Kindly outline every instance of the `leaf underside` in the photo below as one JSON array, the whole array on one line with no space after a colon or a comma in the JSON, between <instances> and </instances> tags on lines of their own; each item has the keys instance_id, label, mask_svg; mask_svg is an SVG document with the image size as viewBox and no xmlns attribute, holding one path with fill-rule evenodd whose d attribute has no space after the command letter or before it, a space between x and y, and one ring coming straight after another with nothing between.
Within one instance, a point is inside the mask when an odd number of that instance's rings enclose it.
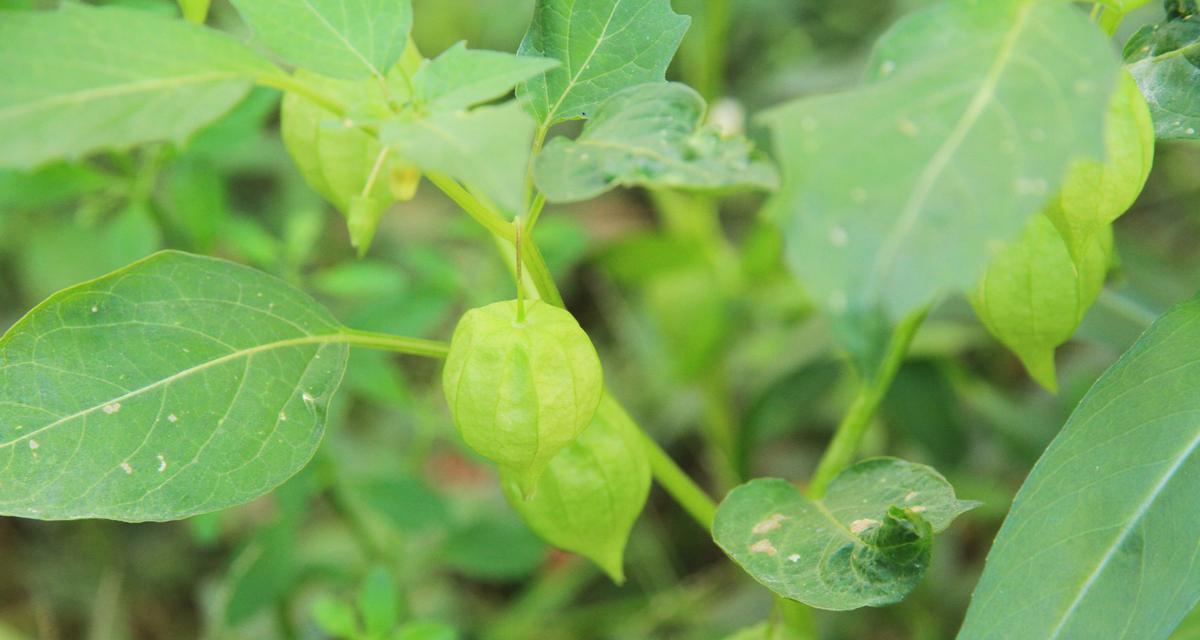
<instances>
[{"instance_id":1,"label":"leaf underside","mask_svg":"<svg viewBox=\"0 0 1200 640\"><path fill-rule=\"evenodd\" d=\"M802 100L767 115L786 174L773 212L785 229L789 264L823 308L837 316L881 309L894 321L944 292L971 290L982 272L993 245L1014 238L1057 191L1070 161L1080 156L1102 157L1104 115L1119 67L1105 38L1072 5L1034 0L946 2L906 18L880 40L871 63L868 85L845 94Z\"/></svg>"}]
</instances>

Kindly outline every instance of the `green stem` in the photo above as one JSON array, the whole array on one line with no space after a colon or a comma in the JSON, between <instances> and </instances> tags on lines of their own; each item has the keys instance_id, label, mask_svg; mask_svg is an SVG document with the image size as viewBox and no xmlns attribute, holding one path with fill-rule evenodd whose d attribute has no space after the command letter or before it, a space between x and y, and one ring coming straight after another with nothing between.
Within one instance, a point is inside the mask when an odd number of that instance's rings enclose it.
<instances>
[{"instance_id":1,"label":"green stem","mask_svg":"<svg viewBox=\"0 0 1200 640\"><path fill-rule=\"evenodd\" d=\"M341 333L342 341L353 346L369 348L437 359L442 359L446 357L449 351L449 345L443 342L349 329L343 329Z\"/></svg>"},{"instance_id":2,"label":"green stem","mask_svg":"<svg viewBox=\"0 0 1200 640\"><path fill-rule=\"evenodd\" d=\"M724 77L727 59L727 46L730 16L729 0L706 0L704 17L705 55L702 90L705 98L711 101L719 97L724 90Z\"/></svg>"},{"instance_id":3,"label":"green stem","mask_svg":"<svg viewBox=\"0 0 1200 640\"><path fill-rule=\"evenodd\" d=\"M448 176L436 172L425 174L427 179L459 206L466 213L492 234L510 242L515 240L514 230L510 222L498 213L473 196L469 191L456 181Z\"/></svg>"},{"instance_id":4,"label":"green stem","mask_svg":"<svg viewBox=\"0 0 1200 640\"><path fill-rule=\"evenodd\" d=\"M561 308L565 308L565 304L557 287L547 264L536 244L529 237L523 244L522 255L525 267L538 292L541 299L548 303Z\"/></svg>"},{"instance_id":5,"label":"green stem","mask_svg":"<svg viewBox=\"0 0 1200 640\"><path fill-rule=\"evenodd\" d=\"M258 76L255 81L259 85L297 94L302 96L338 117L345 117L347 112L345 106L338 101L318 91L312 87L298 80L294 77L280 70L277 70L269 75Z\"/></svg>"},{"instance_id":6,"label":"green stem","mask_svg":"<svg viewBox=\"0 0 1200 640\"><path fill-rule=\"evenodd\" d=\"M717 508L716 504L675 462L652 438L642 432L643 437L653 476L668 494L707 531L711 531Z\"/></svg>"},{"instance_id":7,"label":"green stem","mask_svg":"<svg viewBox=\"0 0 1200 640\"><path fill-rule=\"evenodd\" d=\"M912 340L925 318L928 308L923 308L905 318L894 330L887 352L878 369L872 377L863 381L852 405L835 432L834 438L824 453L812 478L808 491L809 495L814 498L822 497L831 480L849 465L855 456L862 439L878 408L885 397L910 347Z\"/></svg>"},{"instance_id":8,"label":"green stem","mask_svg":"<svg viewBox=\"0 0 1200 640\"><path fill-rule=\"evenodd\" d=\"M538 191L530 208L526 216L525 230L531 234L534 227L546 205L547 201L545 194Z\"/></svg>"}]
</instances>

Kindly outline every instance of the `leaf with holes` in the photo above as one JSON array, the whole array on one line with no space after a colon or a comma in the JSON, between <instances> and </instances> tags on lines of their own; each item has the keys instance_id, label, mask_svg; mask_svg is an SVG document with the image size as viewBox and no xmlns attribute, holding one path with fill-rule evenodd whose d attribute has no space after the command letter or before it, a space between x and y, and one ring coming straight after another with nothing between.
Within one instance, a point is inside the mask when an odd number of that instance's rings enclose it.
<instances>
[{"instance_id":1,"label":"leaf with holes","mask_svg":"<svg viewBox=\"0 0 1200 640\"><path fill-rule=\"evenodd\" d=\"M404 53L413 18L411 0L231 0L260 41L290 64L336 78L351 80L372 77L383 78Z\"/></svg>"},{"instance_id":2,"label":"leaf with holes","mask_svg":"<svg viewBox=\"0 0 1200 640\"><path fill-rule=\"evenodd\" d=\"M783 187L772 211L785 230L789 265L824 309L836 316L883 311L893 322L944 292L968 290L976 284L994 244L1013 239L1058 190L1070 162L1080 156L1101 157L1104 151L1104 117L1120 69L1105 37L1076 8L1066 3L1032 0L999 0L991 2L949 2L921 11L901 21L877 45L867 85L847 93L798 101L770 112L765 119L773 131L784 169Z\"/></svg>"},{"instance_id":3,"label":"leaf with holes","mask_svg":"<svg viewBox=\"0 0 1200 640\"><path fill-rule=\"evenodd\" d=\"M246 502L276 487L308 462L321 439L328 403L344 372L347 352L340 325L312 299L274 277L224 261L166 251L91 282L59 292L31 311L0 339L0 514L45 519L105 518L128 521L171 520Z\"/></svg>"},{"instance_id":4,"label":"leaf with holes","mask_svg":"<svg viewBox=\"0 0 1200 640\"><path fill-rule=\"evenodd\" d=\"M1164 23L1145 26L1129 39L1124 49L1124 56L1130 70L1149 103L1157 136L1164 139L1200 139L1200 94L1195 90L1200 83L1200 14L1173 12Z\"/></svg>"},{"instance_id":5,"label":"leaf with holes","mask_svg":"<svg viewBox=\"0 0 1200 640\"><path fill-rule=\"evenodd\" d=\"M0 24L0 166L31 167L56 159L77 158L94 151L165 140L182 142L201 127L221 116L247 95L256 77L279 72L273 65L227 35L179 20L130 9L89 7L67 2L61 10L45 12L4 12Z\"/></svg>"},{"instance_id":6,"label":"leaf with holes","mask_svg":"<svg viewBox=\"0 0 1200 640\"><path fill-rule=\"evenodd\" d=\"M540 125L546 128L558 122L587 117L601 102L622 89L639 84L664 80L667 67L674 56L690 22L690 18L674 13L668 0L537 0L531 25L519 49L519 55L557 59L563 64L519 85L518 95Z\"/></svg>"},{"instance_id":7,"label":"leaf with holes","mask_svg":"<svg viewBox=\"0 0 1200 640\"><path fill-rule=\"evenodd\" d=\"M650 83L623 90L600 105L577 139L555 138L535 160L535 179L550 201L567 202L592 198L616 186L641 186L709 191L727 191L740 188L773 189L777 183L777 175L773 166L755 152L750 142L741 137L726 137L714 128L701 126L708 107L702 97L686 85L675 83Z\"/></svg>"},{"instance_id":8,"label":"leaf with holes","mask_svg":"<svg viewBox=\"0 0 1200 640\"><path fill-rule=\"evenodd\" d=\"M1200 511L1195 504L1200 491L1200 351L1200 299L1193 299L1167 312L1089 391L1024 483L988 557L985 570L972 600L960 638L1125 638L1147 640L1165 638L1200 598L1200 576L1196 532L1200 530Z\"/></svg>"},{"instance_id":9,"label":"leaf with holes","mask_svg":"<svg viewBox=\"0 0 1200 640\"><path fill-rule=\"evenodd\" d=\"M957 499L949 483L932 468L892 458L875 458L853 465L834 478L822 500L808 499L787 481L769 478L753 480L733 490L720 505L713 526L713 536L718 545L750 575L777 594L821 609L842 610L891 604L902 600L921 580L929 566L933 534L943 531L959 515L978 504Z\"/></svg>"}]
</instances>

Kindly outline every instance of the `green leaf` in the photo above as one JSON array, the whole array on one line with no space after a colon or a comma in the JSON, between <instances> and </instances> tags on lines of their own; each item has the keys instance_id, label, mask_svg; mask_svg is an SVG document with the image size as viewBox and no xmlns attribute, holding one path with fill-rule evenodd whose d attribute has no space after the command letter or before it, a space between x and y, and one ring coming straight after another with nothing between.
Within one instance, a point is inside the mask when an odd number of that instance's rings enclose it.
<instances>
[{"instance_id":1,"label":"green leaf","mask_svg":"<svg viewBox=\"0 0 1200 640\"><path fill-rule=\"evenodd\" d=\"M479 520L455 532L446 540L443 553L446 564L469 576L483 580L514 581L525 577L544 562L546 549L541 541L515 516L506 513L501 517L492 517Z\"/></svg>"},{"instance_id":2,"label":"green leaf","mask_svg":"<svg viewBox=\"0 0 1200 640\"><path fill-rule=\"evenodd\" d=\"M1142 190L1151 171L1154 155L1154 131L1149 108L1136 84L1127 73L1122 73L1116 92L1112 98L1105 126L1106 155L1104 161L1086 160L1076 161L1069 170L1059 197L1045 211L1064 238L1073 257L1079 262L1085 260L1093 243L1093 236L1106 228L1130 208Z\"/></svg>"},{"instance_id":3,"label":"green leaf","mask_svg":"<svg viewBox=\"0 0 1200 640\"><path fill-rule=\"evenodd\" d=\"M618 404L606 394L591 423L580 437L552 459L532 495L527 500L522 494L517 477L507 471L502 473L503 486L509 502L535 532L557 547L586 556L597 564L619 585L624 581L623 561L625 546L634 523L642 511L649 493L651 473L641 434Z\"/></svg>"},{"instance_id":4,"label":"green leaf","mask_svg":"<svg viewBox=\"0 0 1200 640\"><path fill-rule=\"evenodd\" d=\"M585 118L612 94L630 86L664 80L665 72L689 25L690 19L672 11L669 0L537 0L531 25L519 49L519 54L560 60L563 64L518 86L518 95L543 128L567 120Z\"/></svg>"},{"instance_id":5,"label":"green leaf","mask_svg":"<svg viewBox=\"0 0 1200 640\"><path fill-rule=\"evenodd\" d=\"M514 101L503 105L482 107L466 112L435 112L424 116L405 114L382 124L379 138L394 149L400 157L426 172L446 174L466 184L475 194L495 203L512 215L525 211L525 178L535 125Z\"/></svg>"},{"instance_id":6,"label":"green leaf","mask_svg":"<svg viewBox=\"0 0 1200 640\"><path fill-rule=\"evenodd\" d=\"M8 12L0 22L0 166L32 167L59 158L75 159L93 151L167 140L182 143L196 130L227 112L249 92L256 77L279 72L273 65L227 35L179 20L141 11L112 8L98 9L70 2L55 12Z\"/></svg>"},{"instance_id":7,"label":"green leaf","mask_svg":"<svg viewBox=\"0 0 1200 640\"><path fill-rule=\"evenodd\" d=\"M395 167L382 155L384 148L376 139L356 127L347 125L332 113L297 93L288 92L283 99L281 110L281 131L286 147L307 183L346 217L352 243L363 253L369 248L382 213L393 201L386 177ZM386 99L378 82L372 80L351 82L325 78L316 74L300 71L296 75L297 79L330 96L347 103L350 109L366 118L387 113ZM366 188L374 173L376 179L370 190Z\"/></svg>"},{"instance_id":8,"label":"green leaf","mask_svg":"<svg viewBox=\"0 0 1200 640\"><path fill-rule=\"evenodd\" d=\"M519 83L560 65L557 60L520 56L502 52L483 50L468 50L464 42L459 42L433 60L426 62L413 78L418 100L433 109L456 110L464 109L505 96Z\"/></svg>"},{"instance_id":9,"label":"green leaf","mask_svg":"<svg viewBox=\"0 0 1200 640\"><path fill-rule=\"evenodd\" d=\"M550 461L581 434L592 421L602 396L603 380L599 359L589 338L569 312L539 301L529 301L524 320L518 320L516 301L504 301L468 311L456 326L443 375L443 389L459 432L473 450L511 472L526 496L531 494Z\"/></svg>"},{"instance_id":10,"label":"green leaf","mask_svg":"<svg viewBox=\"0 0 1200 640\"><path fill-rule=\"evenodd\" d=\"M1200 367L1200 299L1194 299L1169 310L1095 383L1036 465L1018 494L992 549L959 638L1132 638L1150 640L1165 638L1200 598L1200 566L1196 562L1196 532L1200 530L1200 511L1195 507L1200 490Z\"/></svg>"},{"instance_id":11,"label":"green leaf","mask_svg":"<svg viewBox=\"0 0 1200 640\"><path fill-rule=\"evenodd\" d=\"M774 189L777 185L778 177L773 166L755 152L751 144L742 137L725 137L714 127L702 126L707 107L702 97L687 86L676 83L654 83L640 85L618 92L599 106L576 140L561 138L554 139L535 160L535 179L550 201L567 202L589 199L617 186L640 186L711 191L722 191L740 188Z\"/></svg>"},{"instance_id":12,"label":"green leaf","mask_svg":"<svg viewBox=\"0 0 1200 640\"><path fill-rule=\"evenodd\" d=\"M290 64L335 78L351 80L374 77L383 78L404 53L413 18L411 0L231 0L259 40Z\"/></svg>"},{"instance_id":13,"label":"green leaf","mask_svg":"<svg viewBox=\"0 0 1200 640\"><path fill-rule=\"evenodd\" d=\"M312 604L312 616L318 627L324 632L336 638L343 639L356 639L360 631L353 607L347 603L326 596L318 599Z\"/></svg>"},{"instance_id":14,"label":"green leaf","mask_svg":"<svg viewBox=\"0 0 1200 640\"><path fill-rule=\"evenodd\" d=\"M312 299L278 279L232 263L166 251L101 278L60 292L31 311L0 339L0 514L45 519L105 518L129 521L177 519L246 502L276 487L308 463L323 435L325 411L344 370L347 352L340 325Z\"/></svg>"},{"instance_id":15,"label":"green leaf","mask_svg":"<svg viewBox=\"0 0 1200 640\"><path fill-rule=\"evenodd\" d=\"M734 489L720 505L713 526L713 536L718 545L751 576L777 594L821 609L846 610L867 606L882 606L900 601L917 585L929 566L932 534L943 530L960 514L974 507L977 503L957 500L949 483L932 468L892 458L876 458L853 465L833 479L823 500L810 500L785 480L767 478L753 480Z\"/></svg>"},{"instance_id":16,"label":"green leaf","mask_svg":"<svg viewBox=\"0 0 1200 640\"><path fill-rule=\"evenodd\" d=\"M1037 0L1000 0L989 2L948 2L923 10L901 21L877 44L868 84L847 93L799 101L772 111L765 119L774 132L785 181L773 211L786 233L788 263L822 307L835 315L881 308L893 321L948 291L972 289L983 272L991 245L1013 239L1058 190L1070 161L1081 156L1101 157L1103 150L1103 120L1119 68L1105 37L1073 5Z\"/></svg>"},{"instance_id":17,"label":"green leaf","mask_svg":"<svg viewBox=\"0 0 1200 640\"><path fill-rule=\"evenodd\" d=\"M390 571L384 566L376 566L369 571L359 591L358 602L367 634L373 637L381 637L397 625L399 618L399 601L400 597L395 584L395 580Z\"/></svg>"},{"instance_id":18,"label":"green leaf","mask_svg":"<svg viewBox=\"0 0 1200 640\"><path fill-rule=\"evenodd\" d=\"M1128 69L1148 100L1157 136L1162 139L1200 139L1200 96L1194 89L1200 82L1200 15L1175 13L1164 23L1145 26L1131 37L1123 50Z\"/></svg>"},{"instance_id":19,"label":"green leaf","mask_svg":"<svg viewBox=\"0 0 1200 640\"><path fill-rule=\"evenodd\" d=\"M1054 356L1056 348L1070 339L1103 288L1112 254L1112 227L1091 236L1090 245L1077 264L1060 234L1047 216L1037 216L1032 220L1021 238L1003 248L992 260L979 286L970 299L975 312L991 334L1003 343L1018 356L1031 376L1041 385L1052 392L1057 391Z\"/></svg>"},{"instance_id":20,"label":"green leaf","mask_svg":"<svg viewBox=\"0 0 1200 640\"><path fill-rule=\"evenodd\" d=\"M264 528L255 534L236 554L226 580L229 593L225 613L226 623L236 625L248 620L258 613L283 601L300 577L299 568L295 561L295 523L281 521Z\"/></svg>"}]
</instances>

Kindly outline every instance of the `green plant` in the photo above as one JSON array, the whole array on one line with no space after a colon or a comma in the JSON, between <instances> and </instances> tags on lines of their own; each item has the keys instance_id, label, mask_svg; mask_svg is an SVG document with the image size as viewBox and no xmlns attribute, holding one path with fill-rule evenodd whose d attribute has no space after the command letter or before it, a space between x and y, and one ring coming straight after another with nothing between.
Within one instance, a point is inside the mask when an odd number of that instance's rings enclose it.
<instances>
[{"instance_id":1,"label":"green plant","mask_svg":"<svg viewBox=\"0 0 1200 640\"><path fill-rule=\"evenodd\" d=\"M495 464L512 509L547 542L591 559L618 584L624 580L625 543L655 480L747 574L781 597L771 622L739 632L738 638L815 637L808 609L843 610L899 603L921 582L933 560L935 537L978 503L962 500L934 468L885 456L859 461L866 436L931 309L947 298L966 294L986 329L1015 353L1042 387L1057 389L1054 351L1071 337L1102 290L1113 259L1113 222L1131 206L1150 174L1155 138L1200 139L1200 30L1194 1L1166 0L1166 18L1129 39L1123 65L1109 39L1126 15L1146 2L1097 1L1090 16L1064 0L947 0L904 17L877 42L862 85L840 93L790 102L763 113L779 168L746 137L706 121L708 107L700 92L664 78L690 23L665 0L537 0L529 31L516 55L455 45L429 59L416 48L411 2L233 0L268 57L219 30L139 10L69 4L54 12L4 12L0 32L0 164L22 168L138 145L185 142L260 87L282 91L281 137L305 182L345 217L349 241L366 257L389 206L412 199L424 178L483 229L511 274L515 300L480 305L463 315L450 343L350 328L296 286L255 269L189 253L164 251L50 296L0 337L0 514L47 520L98 518L135 522L182 519L242 504L278 488L312 461L353 347L444 360L443 391L464 443ZM1200 428L1195 420L1200 306L1194 300L1169 311L1096 383L1033 470L996 540L959 638L1166 638L1200 599L1197 553ZM644 187L699 269L683 272L662 265L658 309L679 376L719 390L721 342L740 327L723 316L727 301L747 299L777 262L786 263L853 366L856 394L809 480L745 479L747 440L715 392L705 425L714 485L730 493L719 505L641 427L606 384L593 343L566 306L538 241L546 208L593 198L619 187ZM386 564L366 575L356 605L328 597L313 604L313 616L324 633L347 638L442 638L455 633L437 623L403 621ZM722 234L717 199L771 192L760 223L738 252ZM377 560L389 557L360 525L336 478L326 480L360 541ZM212 241L205 210L177 212L195 248ZM716 51L727 6L717 1L706 15L707 43ZM284 553L293 543L283 529L266 529L258 545ZM208 3L180 2L188 22L204 23ZM387 486L378 495L424 499L420 488ZM273 557L262 550L250 564L267 574ZM145 213L135 205L121 219L136 228ZM388 279L363 262L368 286ZM711 63L701 90L716 92ZM785 317L788 300L766 291ZM574 137L559 125L585 121ZM422 527L399 512L400 527Z\"/></svg>"}]
</instances>

